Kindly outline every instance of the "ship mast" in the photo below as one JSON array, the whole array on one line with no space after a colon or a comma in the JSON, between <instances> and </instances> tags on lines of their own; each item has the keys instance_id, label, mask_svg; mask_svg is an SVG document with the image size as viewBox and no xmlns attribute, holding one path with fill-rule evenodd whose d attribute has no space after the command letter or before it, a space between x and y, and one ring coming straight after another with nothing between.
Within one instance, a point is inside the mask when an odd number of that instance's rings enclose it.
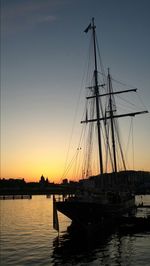
<instances>
[{"instance_id":1,"label":"ship mast","mask_svg":"<svg viewBox=\"0 0 150 266\"><path fill-rule=\"evenodd\" d=\"M102 148L101 133L100 116L99 99L99 90L98 81L98 77L97 72L98 74L97 67L97 59L96 46L95 29L96 27L94 23L94 18L92 18L92 27L91 25L93 35L93 39L94 53L94 66L95 64L94 73L94 80L95 82L94 89L96 101L96 109L97 125L97 131L98 141L99 155L100 171L101 174L103 174L103 165Z\"/></svg>"},{"instance_id":2,"label":"ship mast","mask_svg":"<svg viewBox=\"0 0 150 266\"><path fill-rule=\"evenodd\" d=\"M87 99L90 99L95 98L96 102L96 118L91 119L87 119L87 117L85 121L81 121L81 123L96 122L97 124L97 131L98 143L99 157L99 161L100 173L103 174L103 157L101 134L101 121L105 121L110 119L111 131L112 146L113 158L112 169L113 167L113 172L117 173L117 166L116 151L115 134L115 130L114 119L128 116L133 117L140 114L148 113L148 111L147 110L138 112L134 112L122 114L114 114L113 105L113 95L123 93L131 92L135 92L138 90L136 89L131 89L119 91L113 91L111 77L108 68L108 74L107 78L108 84L108 92L103 94L99 94L99 87L103 86L106 84L99 85L98 82L97 58L96 38L96 34L95 31L96 27L94 22L94 18L92 18L92 23L90 23L84 32L88 33L87 32L92 29L93 42L94 54L94 86L88 88L93 88L94 90L94 95L87 97ZM99 97L104 97L106 96L110 97L109 98L109 115L105 117L104 116L100 114ZM125 167L125 164L121 148L120 148L122 156L123 164Z\"/></svg>"},{"instance_id":3,"label":"ship mast","mask_svg":"<svg viewBox=\"0 0 150 266\"><path fill-rule=\"evenodd\" d=\"M113 158L114 163L113 168L114 172L117 172L117 168L116 153L115 141L114 126L114 116L113 114L114 110L113 112L112 97L112 92L113 94L112 88L111 77L109 71L109 67L108 70L108 82L109 98L109 103L110 113L111 129L112 142Z\"/></svg>"}]
</instances>

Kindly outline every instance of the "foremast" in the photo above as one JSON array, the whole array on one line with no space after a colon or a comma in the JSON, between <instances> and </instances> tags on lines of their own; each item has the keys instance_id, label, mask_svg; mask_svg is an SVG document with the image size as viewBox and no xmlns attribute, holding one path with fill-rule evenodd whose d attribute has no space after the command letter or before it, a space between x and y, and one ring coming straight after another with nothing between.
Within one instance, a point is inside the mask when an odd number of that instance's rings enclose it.
<instances>
[{"instance_id":1,"label":"foremast","mask_svg":"<svg viewBox=\"0 0 150 266\"><path fill-rule=\"evenodd\" d=\"M94 78L95 84L94 89L96 101L96 109L97 125L97 129L98 143L99 155L100 169L100 173L103 174L103 163L102 148L101 131L100 116L99 99L99 92L98 79L97 62L97 57L96 46L95 33L95 29L96 27L94 22L94 18L92 18L92 23L91 27L93 36L93 40L94 54L95 69L94 70Z\"/></svg>"}]
</instances>

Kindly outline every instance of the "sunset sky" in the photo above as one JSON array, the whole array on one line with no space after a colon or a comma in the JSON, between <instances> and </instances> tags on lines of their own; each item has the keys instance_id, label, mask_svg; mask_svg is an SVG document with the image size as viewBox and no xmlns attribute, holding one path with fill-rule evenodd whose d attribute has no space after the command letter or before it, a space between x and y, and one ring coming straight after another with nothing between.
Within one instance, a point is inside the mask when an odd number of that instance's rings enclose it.
<instances>
[{"instance_id":1,"label":"sunset sky","mask_svg":"<svg viewBox=\"0 0 150 266\"><path fill-rule=\"evenodd\" d=\"M59 182L63 172L75 114L78 109L75 122L80 131L80 123L82 112L76 107L81 93L83 76L85 68L90 36L83 33L94 15L97 28L97 34L100 44L102 58L105 69L110 68L111 73L114 78L139 89L139 94L146 109L150 111L150 0L144 0L62 0L1 0L1 7L1 108L1 178L23 178L27 181L38 181L42 174L51 181ZM134 166L136 170L150 170L150 115L146 114L135 118L134 132L135 136L134 144L135 150ZM74 131L72 137L73 144L69 146L74 151L77 147L78 131Z\"/></svg>"}]
</instances>

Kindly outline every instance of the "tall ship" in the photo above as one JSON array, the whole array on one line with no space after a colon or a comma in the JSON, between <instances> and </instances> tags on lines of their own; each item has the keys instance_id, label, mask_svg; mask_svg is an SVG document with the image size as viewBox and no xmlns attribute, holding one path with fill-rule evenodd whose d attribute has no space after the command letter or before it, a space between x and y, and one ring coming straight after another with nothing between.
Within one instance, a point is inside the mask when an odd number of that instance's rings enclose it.
<instances>
[{"instance_id":1,"label":"tall ship","mask_svg":"<svg viewBox=\"0 0 150 266\"><path fill-rule=\"evenodd\" d=\"M55 200L54 205L54 218L55 228L58 229L56 215L56 211L60 212L72 220L72 224L84 229L91 227L102 226L108 222L113 221L124 215L127 215L133 211L135 207L135 197L132 190L129 185L130 177L130 173L127 169L124 153L119 132L118 120L128 116L132 118L137 115L146 113L149 111L138 111L118 114L117 110L116 97L128 93L134 93L137 89L133 88L124 90L114 90L111 74L108 68L106 76L102 70L102 62L100 62L101 69L99 72L98 65L99 50L98 47L96 33L96 28L94 19L93 17L91 22L86 29L85 33L91 32L93 60L93 66L92 83L85 89L89 92L86 97L87 107L85 114L85 119L81 123L90 127L87 135L86 154L86 158L84 162L84 178L80 180L78 188L74 195ZM94 158L99 169L99 174L92 174L91 168L94 167L93 158ZM93 135L96 134L96 140L93 141ZM103 75L99 81L99 73ZM77 150L81 150L80 146ZM98 153L98 161L96 158ZM120 164L122 169L120 172Z\"/></svg>"}]
</instances>

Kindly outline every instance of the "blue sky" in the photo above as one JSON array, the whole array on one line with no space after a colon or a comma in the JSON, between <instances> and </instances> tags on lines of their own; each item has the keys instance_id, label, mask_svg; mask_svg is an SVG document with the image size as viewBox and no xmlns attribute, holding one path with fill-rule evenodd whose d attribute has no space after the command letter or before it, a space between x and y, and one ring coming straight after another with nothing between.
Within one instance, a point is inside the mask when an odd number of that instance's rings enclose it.
<instances>
[{"instance_id":1,"label":"blue sky","mask_svg":"<svg viewBox=\"0 0 150 266\"><path fill-rule=\"evenodd\" d=\"M118 0L52 0L1 0L1 7L2 22L1 27L1 110L1 140L2 144L1 151L2 177L17 176L32 178L39 176L43 173L51 178L59 175L60 171L52 171L51 168L63 168L63 163L59 158L57 162L58 153L63 158L66 151L76 104L82 84L82 80L89 43L89 36L82 33L94 15L97 27L97 35L100 42L101 54L105 68L110 67L111 73L115 78L140 89L139 92L146 107L150 111L150 88L149 84L150 58L150 18L149 14L150 6L149 0L134 0L130 1ZM150 123L149 114L141 117L136 129L137 141L142 143L140 148L145 155L143 164L139 154L136 167L142 169L148 169L150 142L149 144ZM14 168L18 163L19 169ZM38 171L34 170L38 164ZM141 135L144 140L141 142Z\"/></svg>"}]
</instances>

